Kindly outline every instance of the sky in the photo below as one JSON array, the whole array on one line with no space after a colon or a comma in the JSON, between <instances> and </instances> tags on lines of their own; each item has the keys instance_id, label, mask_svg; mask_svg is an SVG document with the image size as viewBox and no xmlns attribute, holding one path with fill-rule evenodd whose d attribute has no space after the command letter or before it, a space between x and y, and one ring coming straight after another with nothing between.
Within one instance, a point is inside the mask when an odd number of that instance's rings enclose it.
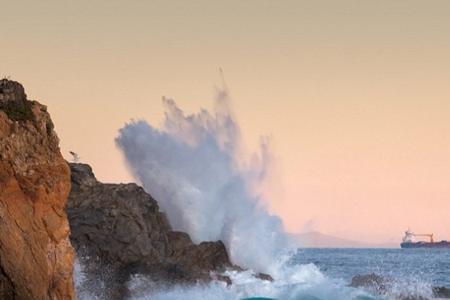
<instances>
[{"instance_id":1,"label":"sky","mask_svg":"<svg viewBox=\"0 0 450 300\"><path fill-rule=\"evenodd\" d=\"M61 151L69 159L68 150L78 152L83 162L91 164L99 180L111 182L133 181L114 142L119 130L129 119L143 119L158 125L163 119L162 96L172 97L187 113L213 107L214 87L221 82L219 68L223 69L233 103L233 108L242 128L244 141L249 149L256 148L260 135L271 135L283 189L274 191L269 204L271 212L281 216L288 232L301 232L315 230L345 238L374 242L399 241L408 227L417 232L434 232L438 240L450 237L450 1L391 1L141 1L93 0L65 1L17 1L2 1L0 12L0 76L10 76L24 84L29 98L39 100L48 106L61 141Z\"/></svg>"}]
</instances>

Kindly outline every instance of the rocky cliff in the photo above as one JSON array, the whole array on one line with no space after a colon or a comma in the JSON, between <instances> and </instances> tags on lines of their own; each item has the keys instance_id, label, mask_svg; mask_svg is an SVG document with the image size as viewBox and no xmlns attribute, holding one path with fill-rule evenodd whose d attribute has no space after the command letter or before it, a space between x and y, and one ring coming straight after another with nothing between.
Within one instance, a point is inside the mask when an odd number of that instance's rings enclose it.
<instances>
[{"instance_id":1,"label":"rocky cliff","mask_svg":"<svg viewBox=\"0 0 450 300\"><path fill-rule=\"evenodd\" d=\"M27 99L24 89L19 83L4 79L0 83L0 299L74 299L72 275L73 263L73 250L69 241L69 228L64 208L70 188L70 175L68 166L60 154L57 137L53 129L53 124L45 106Z\"/></svg>"},{"instance_id":2,"label":"rocky cliff","mask_svg":"<svg viewBox=\"0 0 450 300\"><path fill-rule=\"evenodd\" d=\"M204 242L198 245L194 244L186 233L172 231L164 214L160 212L157 202L139 186L133 183L125 184L105 184L97 181L89 165L71 163L72 187L68 202L67 209L71 230L71 240L84 267L91 285L86 287L97 297L111 299L121 299L127 296L125 285L132 274L144 274L159 282L170 283L205 281L210 280L213 275L212 271L221 271L232 266L223 243L219 241L215 242ZM106 291L99 288L98 279L107 285ZM224 281L226 277L216 276Z\"/></svg>"}]
</instances>

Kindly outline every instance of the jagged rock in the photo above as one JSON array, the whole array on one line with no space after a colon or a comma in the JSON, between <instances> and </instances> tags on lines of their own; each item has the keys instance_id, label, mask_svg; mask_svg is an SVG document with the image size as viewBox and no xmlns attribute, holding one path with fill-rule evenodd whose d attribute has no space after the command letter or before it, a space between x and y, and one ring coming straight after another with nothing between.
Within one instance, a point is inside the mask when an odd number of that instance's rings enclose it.
<instances>
[{"instance_id":1,"label":"jagged rock","mask_svg":"<svg viewBox=\"0 0 450 300\"><path fill-rule=\"evenodd\" d=\"M70 173L66 163L62 157L58 145L59 141L53 129L53 124L45 106L35 101L28 101L22 84L4 79L0 81L0 299L74 299L72 274L73 266L73 250L68 239L69 228L64 208L70 188Z\"/></svg>"},{"instance_id":2,"label":"jagged rock","mask_svg":"<svg viewBox=\"0 0 450 300\"><path fill-rule=\"evenodd\" d=\"M83 164L70 163L72 174L72 189L70 193L67 208L71 231L71 241L87 268L87 272L96 278L101 278L105 281L112 283L106 297L110 299L118 299L123 298L126 292L122 288L124 284L132 274L145 274L163 282L191 282L199 280L212 280L210 271L221 271L228 267L232 267L224 245L221 241L213 242L204 242L197 245L192 242L188 234L181 232L172 231L165 215L159 211L159 207L156 201L139 186L133 183L125 184L105 184L97 181L89 165ZM104 272L98 270L109 270Z\"/></svg>"},{"instance_id":3,"label":"jagged rock","mask_svg":"<svg viewBox=\"0 0 450 300\"><path fill-rule=\"evenodd\" d=\"M157 203L140 187L135 184L102 184L96 180L90 167L84 164L71 164L72 176L72 188L67 207L70 225L72 229L71 238L76 249L87 246L89 251L95 254L101 253L104 260L113 263L119 262L127 264L142 260L157 261L169 255L169 250L166 232L171 229L164 215L160 213Z\"/></svg>"}]
</instances>

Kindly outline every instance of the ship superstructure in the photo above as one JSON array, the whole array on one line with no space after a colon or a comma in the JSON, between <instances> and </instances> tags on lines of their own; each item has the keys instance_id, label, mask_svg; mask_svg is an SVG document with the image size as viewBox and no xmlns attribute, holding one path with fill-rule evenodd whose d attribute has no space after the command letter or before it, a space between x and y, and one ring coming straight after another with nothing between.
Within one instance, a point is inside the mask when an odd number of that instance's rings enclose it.
<instances>
[{"instance_id":1,"label":"ship superstructure","mask_svg":"<svg viewBox=\"0 0 450 300\"><path fill-rule=\"evenodd\" d=\"M419 233L421 234L414 233L408 229L405 233L405 235L402 240L401 247L402 248L446 248L450 249L450 243L449 241L445 241L435 242L434 239L434 235L431 233ZM415 240L419 237L425 237L429 239L429 241L417 241Z\"/></svg>"}]
</instances>

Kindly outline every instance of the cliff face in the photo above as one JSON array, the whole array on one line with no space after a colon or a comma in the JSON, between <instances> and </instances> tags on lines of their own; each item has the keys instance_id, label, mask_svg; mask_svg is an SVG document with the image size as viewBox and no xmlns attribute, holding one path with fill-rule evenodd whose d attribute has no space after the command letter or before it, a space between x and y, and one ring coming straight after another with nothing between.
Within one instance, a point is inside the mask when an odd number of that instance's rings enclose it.
<instances>
[{"instance_id":1,"label":"cliff face","mask_svg":"<svg viewBox=\"0 0 450 300\"><path fill-rule=\"evenodd\" d=\"M0 299L74 299L72 275L73 265L73 250L69 241L69 228L64 208L70 188L70 171L59 150L58 139L53 129L53 124L45 107L37 102L27 100L23 87L19 83L3 79L0 83Z\"/></svg>"},{"instance_id":2,"label":"cliff face","mask_svg":"<svg viewBox=\"0 0 450 300\"><path fill-rule=\"evenodd\" d=\"M166 283L202 281L211 279L210 271L219 271L231 266L224 244L220 241L214 242L204 242L198 245L194 244L186 233L172 231L165 215L160 212L157 202L140 187L133 183L127 184L104 184L97 181L90 167L85 164L75 164L71 163L72 185L67 207L67 211L71 228L71 241L84 265L89 278L103 281L108 283L108 291L103 291L104 295L95 295L109 299L120 299L126 296L125 284L132 274L144 274L150 276L153 280ZM90 292L95 294L98 284L93 284Z\"/></svg>"}]
</instances>

